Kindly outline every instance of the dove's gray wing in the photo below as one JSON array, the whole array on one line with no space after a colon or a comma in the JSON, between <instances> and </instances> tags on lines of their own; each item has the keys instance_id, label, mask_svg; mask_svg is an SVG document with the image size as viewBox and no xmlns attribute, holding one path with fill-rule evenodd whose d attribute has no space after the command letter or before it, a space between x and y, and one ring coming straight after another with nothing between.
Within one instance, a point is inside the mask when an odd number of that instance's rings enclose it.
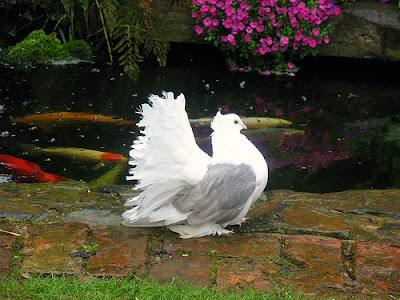
<instances>
[{"instance_id":1,"label":"dove's gray wing","mask_svg":"<svg viewBox=\"0 0 400 300\"><path fill-rule=\"evenodd\" d=\"M234 219L240 214L249 198L254 192L256 185L256 176L251 166L244 164L237 165L229 164L219 164L210 166L203 179L192 189L190 193L173 201L173 206L183 213L191 212L187 218L188 224L193 225L203 224L211 221L221 225Z\"/></svg>"}]
</instances>

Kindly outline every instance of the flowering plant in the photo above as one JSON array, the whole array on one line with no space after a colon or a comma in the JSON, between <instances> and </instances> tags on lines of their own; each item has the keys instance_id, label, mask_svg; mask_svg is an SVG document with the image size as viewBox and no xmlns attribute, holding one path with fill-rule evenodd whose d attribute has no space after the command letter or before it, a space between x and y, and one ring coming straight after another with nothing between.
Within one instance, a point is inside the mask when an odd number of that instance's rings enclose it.
<instances>
[{"instance_id":1,"label":"flowering plant","mask_svg":"<svg viewBox=\"0 0 400 300\"><path fill-rule=\"evenodd\" d=\"M221 48L227 55L227 60L231 70L247 71L254 70L266 75L272 73L293 75L297 68L293 62L298 59L311 54L315 55L318 45L329 42L329 36L334 28L327 21L332 16L338 16L341 12L339 6L334 5L334 0L192 0L193 6L193 11L192 15L196 22L194 29L196 34L205 36L205 40L212 42L217 47Z\"/></svg>"}]
</instances>

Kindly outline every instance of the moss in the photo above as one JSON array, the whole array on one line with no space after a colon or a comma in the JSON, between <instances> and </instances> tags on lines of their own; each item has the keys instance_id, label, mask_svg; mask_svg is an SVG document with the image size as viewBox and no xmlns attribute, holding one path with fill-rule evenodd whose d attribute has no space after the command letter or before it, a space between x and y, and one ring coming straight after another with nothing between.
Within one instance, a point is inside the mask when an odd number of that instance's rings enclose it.
<instances>
[{"instance_id":1,"label":"moss","mask_svg":"<svg viewBox=\"0 0 400 300\"><path fill-rule=\"evenodd\" d=\"M92 56L92 52L90 47L85 41L81 40L71 40L63 45L64 49L73 57L79 58L82 59L90 59Z\"/></svg>"},{"instance_id":2,"label":"moss","mask_svg":"<svg viewBox=\"0 0 400 300\"><path fill-rule=\"evenodd\" d=\"M8 53L8 60L12 63L37 64L42 64L54 60L86 59L91 57L91 51L89 46L84 41L78 40L71 41L65 44L61 44L61 41L57 38L55 33L53 33L46 35L43 30L37 30L32 32L23 40L10 49Z\"/></svg>"}]
</instances>

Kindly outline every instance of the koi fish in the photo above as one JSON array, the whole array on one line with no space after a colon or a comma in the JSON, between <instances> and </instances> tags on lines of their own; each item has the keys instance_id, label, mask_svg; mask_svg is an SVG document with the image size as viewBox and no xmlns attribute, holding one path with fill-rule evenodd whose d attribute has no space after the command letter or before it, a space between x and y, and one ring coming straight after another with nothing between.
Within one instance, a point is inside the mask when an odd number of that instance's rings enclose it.
<instances>
[{"instance_id":1,"label":"koi fish","mask_svg":"<svg viewBox=\"0 0 400 300\"><path fill-rule=\"evenodd\" d=\"M71 180L63 176L47 173L41 170L39 166L31 162L9 155L0 155L0 171L3 170L10 173L19 180L24 181L49 182L53 182L66 181Z\"/></svg>"},{"instance_id":2,"label":"koi fish","mask_svg":"<svg viewBox=\"0 0 400 300\"><path fill-rule=\"evenodd\" d=\"M41 155L47 155L52 156L65 157L71 159L89 162L105 162L116 163L123 162L127 161L127 158L119 154L113 153L104 152L90 149L71 147L54 147L42 148L24 144L19 144L20 147L28 151L30 155L34 156Z\"/></svg>"},{"instance_id":3,"label":"koi fish","mask_svg":"<svg viewBox=\"0 0 400 300\"><path fill-rule=\"evenodd\" d=\"M89 182L89 186L93 188L97 188L101 186L109 185L113 185L117 184L117 181L121 173L125 172L126 173L127 164L121 163L115 165L112 169L101 176Z\"/></svg>"},{"instance_id":4,"label":"koi fish","mask_svg":"<svg viewBox=\"0 0 400 300\"><path fill-rule=\"evenodd\" d=\"M241 117L242 120L248 129L259 129L263 128L282 127L287 127L289 126L293 123L287 120L278 118L258 117ZM201 118L199 119L191 119L189 120L192 125L196 126L209 126L209 125L212 120L211 118Z\"/></svg>"},{"instance_id":5,"label":"koi fish","mask_svg":"<svg viewBox=\"0 0 400 300\"><path fill-rule=\"evenodd\" d=\"M12 122L24 124L31 124L40 127L44 129L50 129L53 127L61 125L81 123L98 123L102 124L123 125L131 125L137 122L133 120L128 120L114 116L107 116L99 114L95 114L88 112L52 112L50 113L44 113L14 118L10 118Z\"/></svg>"}]
</instances>

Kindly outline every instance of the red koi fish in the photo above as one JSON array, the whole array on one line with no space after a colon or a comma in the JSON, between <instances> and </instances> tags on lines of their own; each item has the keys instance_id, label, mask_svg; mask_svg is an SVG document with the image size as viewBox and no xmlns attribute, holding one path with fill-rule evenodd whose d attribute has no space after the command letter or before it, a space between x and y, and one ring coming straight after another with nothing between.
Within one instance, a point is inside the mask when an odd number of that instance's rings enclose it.
<instances>
[{"instance_id":1,"label":"red koi fish","mask_svg":"<svg viewBox=\"0 0 400 300\"><path fill-rule=\"evenodd\" d=\"M11 174L19 180L24 181L49 182L69 181L69 178L58 175L47 173L40 169L40 167L33 163L13 156L7 155L0 155L0 171L4 170L5 171Z\"/></svg>"}]
</instances>

